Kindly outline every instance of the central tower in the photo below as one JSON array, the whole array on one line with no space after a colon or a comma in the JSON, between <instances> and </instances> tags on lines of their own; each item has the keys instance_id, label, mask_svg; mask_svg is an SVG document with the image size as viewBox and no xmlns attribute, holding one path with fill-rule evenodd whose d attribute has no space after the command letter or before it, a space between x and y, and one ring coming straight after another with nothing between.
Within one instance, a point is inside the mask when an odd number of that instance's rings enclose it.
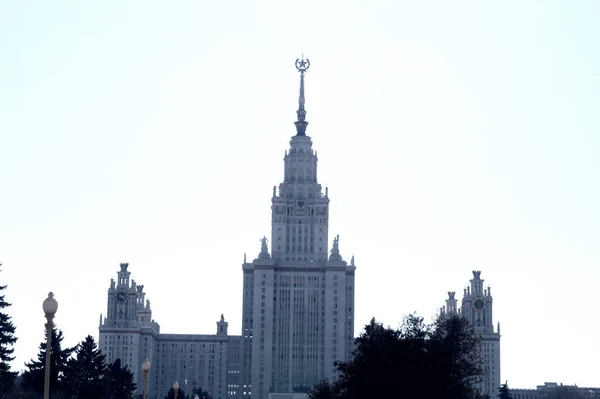
<instances>
[{"instance_id":1,"label":"central tower","mask_svg":"<svg viewBox=\"0 0 600 399\"><path fill-rule=\"evenodd\" d=\"M317 181L317 154L312 148L312 139L305 134L307 128L304 92L304 76L310 65L309 59L296 60L296 67L300 73L300 84L299 107L297 114L298 119L295 123L297 134L291 138L289 150L285 152L284 161L284 180L279 186L279 194L274 186L272 201L272 219L271 252L274 260L285 261L303 261L308 262L323 261L327 259L329 200L327 191L323 194L321 185Z\"/></svg>"},{"instance_id":2,"label":"central tower","mask_svg":"<svg viewBox=\"0 0 600 399\"><path fill-rule=\"evenodd\" d=\"M305 134L307 127L304 90L305 75L311 62L303 57L294 63L300 74L300 91L295 134L291 139L289 149L285 153L283 183L273 188L272 206L271 254L269 250L267 237L262 238L260 252L255 261L243 263L242 378L242 393L254 399L267 399L269 393L290 393L311 387L323 379L336 380L337 376L334 362L347 360L352 352L354 340L354 259L349 266L342 258L339 251L339 236L335 237L330 253L328 247L329 198L327 188L324 192L317 180L317 154L312 148L312 139Z\"/></svg>"}]
</instances>

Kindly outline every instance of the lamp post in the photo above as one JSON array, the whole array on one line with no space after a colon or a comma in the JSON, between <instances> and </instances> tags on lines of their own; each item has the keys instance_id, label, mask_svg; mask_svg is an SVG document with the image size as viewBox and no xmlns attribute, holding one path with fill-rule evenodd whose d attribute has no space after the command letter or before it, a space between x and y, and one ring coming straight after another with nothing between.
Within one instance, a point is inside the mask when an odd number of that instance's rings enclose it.
<instances>
[{"instance_id":1,"label":"lamp post","mask_svg":"<svg viewBox=\"0 0 600 399\"><path fill-rule=\"evenodd\" d=\"M49 399L50 376L51 356L51 340L53 325L53 319L56 312L58 308L58 302L54 299L54 295L51 291L48 295L48 298L43 301L43 310L47 319L46 328L47 339L46 342L45 375L44 384L44 399Z\"/></svg>"},{"instance_id":2,"label":"lamp post","mask_svg":"<svg viewBox=\"0 0 600 399\"><path fill-rule=\"evenodd\" d=\"M197 393L194 397L194 399L200 399L198 394Z\"/></svg>"},{"instance_id":3,"label":"lamp post","mask_svg":"<svg viewBox=\"0 0 600 399\"><path fill-rule=\"evenodd\" d=\"M143 399L147 399L147 384L148 374L151 367L151 365L147 358L141 365L141 366L143 374L144 383L143 388Z\"/></svg>"},{"instance_id":4,"label":"lamp post","mask_svg":"<svg viewBox=\"0 0 600 399\"><path fill-rule=\"evenodd\" d=\"M174 395L174 399L177 399L179 391L179 384L176 380L173 385Z\"/></svg>"}]
</instances>

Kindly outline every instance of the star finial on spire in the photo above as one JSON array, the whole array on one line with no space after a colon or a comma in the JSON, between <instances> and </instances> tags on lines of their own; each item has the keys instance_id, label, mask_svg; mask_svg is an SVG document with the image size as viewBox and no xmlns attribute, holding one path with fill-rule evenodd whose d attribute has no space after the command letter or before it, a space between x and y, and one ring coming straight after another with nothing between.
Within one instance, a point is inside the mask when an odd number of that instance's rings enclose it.
<instances>
[{"instance_id":1,"label":"star finial on spire","mask_svg":"<svg viewBox=\"0 0 600 399\"><path fill-rule=\"evenodd\" d=\"M296 60L296 65L297 69L301 72L305 72L310 66L310 62L308 59L304 60L304 56L302 53L302 58Z\"/></svg>"},{"instance_id":2,"label":"star finial on spire","mask_svg":"<svg viewBox=\"0 0 600 399\"><path fill-rule=\"evenodd\" d=\"M301 59L296 59L295 65L297 69L301 74L300 89L299 104L299 108L297 112L298 119L295 123L297 131L297 136L306 136L306 128L308 124L305 119L306 115L306 112L304 107L305 103L304 92L304 74L310 66L310 62L308 58L305 60L303 54Z\"/></svg>"}]
</instances>

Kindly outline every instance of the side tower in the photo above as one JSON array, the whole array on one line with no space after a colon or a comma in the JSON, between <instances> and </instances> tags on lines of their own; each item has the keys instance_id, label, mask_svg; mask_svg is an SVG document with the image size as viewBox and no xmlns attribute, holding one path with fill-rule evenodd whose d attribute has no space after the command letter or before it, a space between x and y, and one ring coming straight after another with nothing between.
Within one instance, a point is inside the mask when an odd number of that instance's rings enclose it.
<instances>
[{"instance_id":1,"label":"side tower","mask_svg":"<svg viewBox=\"0 0 600 399\"><path fill-rule=\"evenodd\" d=\"M116 282L112 278L107 296L107 315L103 320L100 316L99 335L99 347L106 356L107 364L120 359L123 366L127 366L134 374L134 380L138 386L137 393L141 394L143 385L143 378L140 368L142 362L146 359L153 363L160 328L158 324L153 321L150 305L150 301L145 298L144 286L136 284L135 280L131 280L128 268L128 263L121 263ZM149 392L154 392L155 385L149 384ZM155 378L151 368L149 379Z\"/></svg>"},{"instance_id":2,"label":"side tower","mask_svg":"<svg viewBox=\"0 0 600 399\"><path fill-rule=\"evenodd\" d=\"M499 326L495 332L493 321L493 300L490 287L483 289L483 284L484 280L480 277L482 271L473 271L473 279L470 280L470 285L464 289L464 293L462 301L461 312L462 316L466 318L473 327L476 333L480 335L482 339L482 363L484 370L484 378L480 386L480 391L487 394L492 398L497 396L500 385L500 335Z\"/></svg>"},{"instance_id":3,"label":"side tower","mask_svg":"<svg viewBox=\"0 0 600 399\"><path fill-rule=\"evenodd\" d=\"M448 299L446 299L446 305L440 309L440 313L441 315L448 314L459 314L459 310L457 306L458 302L455 298L455 291L449 291L448 294Z\"/></svg>"},{"instance_id":4,"label":"side tower","mask_svg":"<svg viewBox=\"0 0 600 399\"><path fill-rule=\"evenodd\" d=\"M296 60L296 67L300 74L300 92L295 135L291 138L289 150L285 153L283 182L273 189L272 206L271 253L265 236L261 241L261 251L253 262L243 261L243 294L242 345L241 354L243 395L251 395L251 399L267 399L269 393L292 393L302 388L311 387L323 379L336 380L335 360L346 361L352 352L354 340L354 257L349 266L339 253L339 235L333 241L332 251L328 254L328 235L329 203L328 190L323 191L317 180L317 154L312 148L312 139L305 134L307 126L303 80L311 62L303 57Z\"/></svg>"}]
</instances>

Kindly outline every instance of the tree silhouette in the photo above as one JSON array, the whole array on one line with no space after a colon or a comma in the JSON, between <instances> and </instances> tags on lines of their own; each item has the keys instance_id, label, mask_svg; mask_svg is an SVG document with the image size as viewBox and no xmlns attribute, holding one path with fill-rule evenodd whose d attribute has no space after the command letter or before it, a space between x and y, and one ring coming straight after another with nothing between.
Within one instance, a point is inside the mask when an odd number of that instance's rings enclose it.
<instances>
[{"instance_id":1,"label":"tree silhouette","mask_svg":"<svg viewBox=\"0 0 600 399\"><path fill-rule=\"evenodd\" d=\"M105 395L105 385L103 380L106 370L105 357L99 349L93 337L89 335L76 347L75 357L70 359L68 362L64 380L68 394L70 399L102 399Z\"/></svg>"},{"instance_id":2,"label":"tree silhouette","mask_svg":"<svg viewBox=\"0 0 600 399\"><path fill-rule=\"evenodd\" d=\"M506 381L499 389L499 391L498 398L503 399L512 399L513 397L510 392L510 390Z\"/></svg>"},{"instance_id":3,"label":"tree silhouette","mask_svg":"<svg viewBox=\"0 0 600 399\"><path fill-rule=\"evenodd\" d=\"M107 399L132 399L136 386L133 374L126 366L121 367L121 359L116 359L113 363L109 364L106 368L104 381L106 396Z\"/></svg>"},{"instance_id":4,"label":"tree silhouette","mask_svg":"<svg viewBox=\"0 0 600 399\"><path fill-rule=\"evenodd\" d=\"M64 376L67 369L67 362L72 353L75 348L70 348L62 349L63 333L54 326L51 332L51 348L50 387L53 397L59 397L64 391ZM39 346L40 350L37 359L25 364L26 369L23 373L22 378L21 385L25 393L29 395L36 395L39 397L43 395L44 389L45 362L46 352L46 338ZM45 337L48 336L45 329Z\"/></svg>"},{"instance_id":5,"label":"tree silhouette","mask_svg":"<svg viewBox=\"0 0 600 399\"><path fill-rule=\"evenodd\" d=\"M466 320L458 315L447 315L440 318L430 325L425 324L422 318L410 314L404 320L400 328L396 330L386 327L372 319L361 335L357 338L352 360L336 364L341 374L339 381L340 397L346 399L363 399L381 397L433 398L456 399L476 399L475 383L479 381L482 375L482 369L480 363L480 340Z\"/></svg>"},{"instance_id":6,"label":"tree silhouette","mask_svg":"<svg viewBox=\"0 0 600 399\"><path fill-rule=\"evenodd\" d=\"M12 390L16 373L11 371L11 368L9 362L15 358L12 355L14 351L13 346L17 339L15 335L16 328L13 324L9 315L3 311L6 308L11 306L11 304L5 301L5 296L0 294L0 398ZM7 286L0 286L0 291L6 290Z\"/></svg>"},{"instance_id":7,"label":"tree silhouette","mask_svg":"<svg viewBox=\"0 0 600 399\"><path fill-rule=\"evenodd\" d=\"M309 399L334 399L338 398L337 388L336 384L331 384L326 380L322 380L309 391Z\"/></svg>"}]
</instances>

